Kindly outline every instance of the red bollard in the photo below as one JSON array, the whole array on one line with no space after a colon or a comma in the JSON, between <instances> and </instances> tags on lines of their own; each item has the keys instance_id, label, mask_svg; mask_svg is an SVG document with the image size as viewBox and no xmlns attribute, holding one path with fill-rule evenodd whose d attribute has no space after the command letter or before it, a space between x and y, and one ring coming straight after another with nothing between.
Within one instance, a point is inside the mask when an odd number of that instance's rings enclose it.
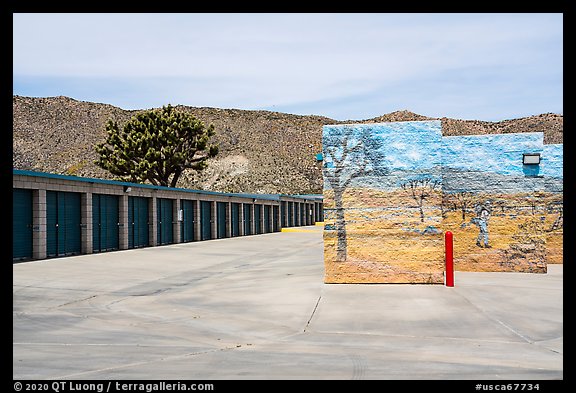
<instances>
[{"instance_id":1,"label":"red bollard","mask_svg":"<svg viewBox=\"0 0 576 393\"><path fill-rule=\"evenodd\" d=\"M445 234L445 255L446 261L445 282L446 287L454 287L454 274L453 251L453 236L452 232L448 231Z\"/></svg>"}]
</instances>

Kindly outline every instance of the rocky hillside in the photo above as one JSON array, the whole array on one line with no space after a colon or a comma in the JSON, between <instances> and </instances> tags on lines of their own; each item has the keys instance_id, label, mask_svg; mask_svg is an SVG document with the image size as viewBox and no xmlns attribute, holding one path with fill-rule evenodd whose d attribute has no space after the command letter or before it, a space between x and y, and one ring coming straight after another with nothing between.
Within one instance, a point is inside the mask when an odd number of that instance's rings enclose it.
<instances>
[{"instance_id":1,"label":"rocky hillside","mask_svg":"<svg viewBox=\"0 0 576 393\"><path fill-rule=\"evenodd\" d=\"M294 115L276 112L177 106L182 110L189 112L207 124L214 124L216 132L215 140L220 146L220 153L202 174L185 173L178 186L225 192L280 193L290 194L322 192L322 176L320 166L316 163L315 154L321 152L321 140L322 126L326 124L420 120L433 119L406 111L398 111L372 119L357 121L337 121L326 117ZM113 178L110 174L94 165L95 158L94 145L105 139L104 123L109 119L125 122L138 111L121 109L110 105L79 101L65 97L37 98L13 96L13 168L100 178ZM555 114L543 114L524 118L494 122L441 118L444 135L459 135L543 131L545 143L563 143L563 116Z\"/></svg>"}]
</instances>

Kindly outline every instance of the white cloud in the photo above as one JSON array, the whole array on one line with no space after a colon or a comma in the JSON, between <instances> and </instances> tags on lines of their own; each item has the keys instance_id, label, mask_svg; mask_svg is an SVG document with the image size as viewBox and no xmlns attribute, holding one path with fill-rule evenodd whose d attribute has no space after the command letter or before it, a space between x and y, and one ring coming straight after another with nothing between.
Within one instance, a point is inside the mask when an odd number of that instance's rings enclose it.
<instances>
[{"instance_id":1,"label":"white cloud","mask_svg":"<svg viewBox=\"0 0 576 393\"><path fill-rule=\"evenodd\" d=\"M562 14L144 14L13 14L13 73L18 76L97 78L181 78L183 83L170 86L173 96L184 96L200 85L207 92L213 91L214 106L245 107L246 103L257 107L309 105L338 98L359 101L357 97L366 97L363 103L350 102L349 106L359 105L375 107L376 115L399 109L436 106L464 110L462 95L471 95L471 86L491 84L487 80L466 81L467 92L457 88L468 69L487 69L504 76L496 81L507 80L508 73L515 75L514 85L534 85L534 74L558 75L562 73ZM436 81L444 87L450 73L458 76L449 87L451 94L443 93L442 101L430 99L439 89L435 83L425 95L413 81ZM383 102L387 105L402 104L402 108L378 108ZM531 74L520 77L517 67Z\"/></svg>"},{"instance_id":2,"label":"white cloud","mask_svg":"<svg viewBox=\"0 0 576 393\"><path fill-rule=\"evenodd\" d=\"M398 150L402 150L406 148L406 144L402 142L398 141L396 141L389 145L393 148Z\"/></svg>"},{"instance_id":3,"label":"white cloud","mask_svg":"<svg viewBox=\"0 0 576 393\"><path fill-rule=\"evenodd\" d=\"M406 156L412 160L415 161L419 160L422 156L420 152L416 150L410 150L410 151L406 153Z\"/></svg>"}]
</instances>

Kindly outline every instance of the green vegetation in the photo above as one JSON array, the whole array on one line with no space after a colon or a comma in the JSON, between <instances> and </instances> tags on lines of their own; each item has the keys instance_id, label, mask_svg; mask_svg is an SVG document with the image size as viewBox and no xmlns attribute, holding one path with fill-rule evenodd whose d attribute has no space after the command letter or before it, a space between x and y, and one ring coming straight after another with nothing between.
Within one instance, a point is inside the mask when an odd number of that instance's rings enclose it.
<instances>
[{"instance_id":1,"label":"green vegetation","mask_svg":"<svg viewBox=\"0 0 576 393\"><path fill-rule=\"evenodd\" d=\"M200 171L206 168L208 158L215 157L218 152L218 146L209 143L211 137L215 134L213 125L206 127L204 123L190 114L178 111L169 105L159 109L142 112L133 117L121 128L116 121L109 120L106 124L107 136L105 142L96 145L96 152L100 155L95 164L117 176L122 180L140 183L148 181L155 185L175 187L185 168Z\"/></svg>"}]
</instances>

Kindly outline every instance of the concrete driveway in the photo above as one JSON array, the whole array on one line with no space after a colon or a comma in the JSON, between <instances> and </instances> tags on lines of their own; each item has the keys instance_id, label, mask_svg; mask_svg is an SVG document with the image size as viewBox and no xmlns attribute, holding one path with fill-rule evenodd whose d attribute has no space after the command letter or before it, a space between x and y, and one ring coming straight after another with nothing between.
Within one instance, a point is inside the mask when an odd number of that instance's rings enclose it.
<instances>
[{"instance_id":1,"label":"concrete driveway","mask_svg":"<svg viewBox=\"0 0 576 393\"><path fill-rule=\"evenodd\" d=\"M436 285L323 285L322 227L306 227L310 232L286 232L13 264L13 379L177 379L192 380L247 379L563 379L563 265L548 265L548 274L510 273L456 273L454 289Z\"/></svg>"}]
</instances>

